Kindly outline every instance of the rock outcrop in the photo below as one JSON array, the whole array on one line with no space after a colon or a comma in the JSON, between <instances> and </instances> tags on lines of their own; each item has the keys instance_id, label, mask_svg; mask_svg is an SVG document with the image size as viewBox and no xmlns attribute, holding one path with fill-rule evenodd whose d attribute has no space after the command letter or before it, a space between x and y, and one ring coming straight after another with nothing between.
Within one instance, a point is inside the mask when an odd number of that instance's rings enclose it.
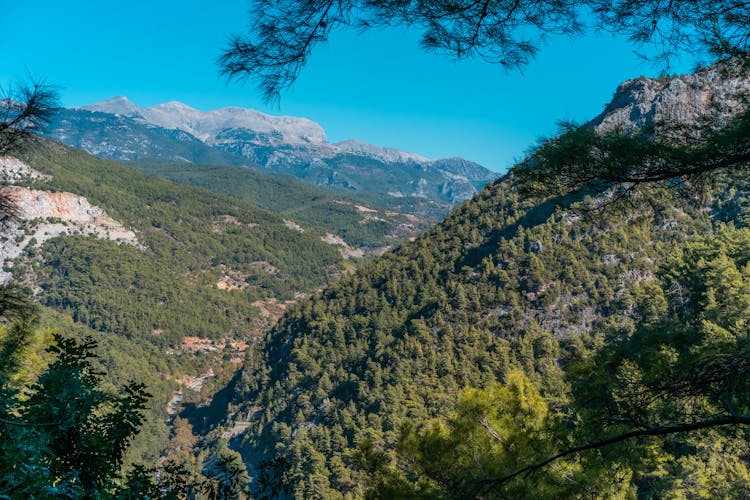
<instances>
[{"instance_id":1,"label":"rock outcrop","mask_svg":"<svg viewBox=\"0 0 750 500\"><path fill-rule=\"evenodd\" d=\"M364 257L365 253L363 249L351 247L340 237L330 233L327 233L320 239L324 242L333 245L339 246L339 250L343 258L348 259L356 258L358 259Z\"/></svg>"},{"instance_id":2,"label":"rock outcrop","mask_svg":"<svg viewBox=\"0 0 750 500\"><path fill-rule=\"evenodd\" d=\"M25 163L15 158L5 156L7 157L0 157L0 183L5 184L12 184L16 182L27 180L50 179L52 177L38 172Z\"/></svg>"},{"instance_id":3,"label":"rock outcrop","mask_svg":"<svg viewBox=\"0 0 750 500\"><path fill-rule=\"evenodd\" d=\"M1 189L3 194L11 197L18 206L20 220L5 227L0 238L0 264L4 268L0 272L0 283L6 283L12 277L5 262L19 257L28 247L38 247L51 238L72 234L83 234L127 244L137 245L138 241L134 232L125 228L122 224L109 216L100 208L91 204L86 198L67 192L52 192L11 185L7 185L31 179L40 179L50 177L36 171L23 162L14 158L0 158L0 178L7 186Z\"/></svg>"},{"instance_id":4,"label":"rock outcrop","mask_svg":"<svg viewBox=\"0 0 750 500\"><path fill-rule=\"evenodd\" d=\"M665 124L676 125L692 125L708 118L718 126L724 121L746 110L747 98L750 94L750 75L746 69L738 64L725 63L715 65L692 74L666 79L639 78L628 80L619 85L612 100L601 114L588 123L600 132L615 130L631 131L649 129Z\"/></svg>"}]
</instances>

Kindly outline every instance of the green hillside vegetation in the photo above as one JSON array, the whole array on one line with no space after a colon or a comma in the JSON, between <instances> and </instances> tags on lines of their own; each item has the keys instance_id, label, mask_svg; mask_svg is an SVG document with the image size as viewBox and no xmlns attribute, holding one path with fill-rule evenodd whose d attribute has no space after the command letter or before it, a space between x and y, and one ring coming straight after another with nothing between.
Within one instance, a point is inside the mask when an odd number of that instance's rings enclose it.
<instances>
[{"instance_id":1,"label":"green hillside vegetation","mask_svg":"<svg viewBox=\"0 0 750 500\"><path fill-rule=\"evenodd\" d=\"M108 390L122 389L123 385L131 381L143 384L150 396L148 400L143 424L124 457L126 463L136 462L155 463L163 444L167 441L169 430L163 423L167 418L165 401L169 399L172 390L177 389L177 383L166 378L166 373L175 378L193 370L201 369L201 361L193 363L175 356L165 356L163 350L147 342L138 342L112 333L93 330L50 308L44 307L41 311L37 332L42 332L42 341L35 346L38 353L53 344L52 332L57 333L67 338L82 342L88 337L97 343L96 357L93 361L94 368L102 372L102 382Z\"/></svg>"},{"instance_id":2,"label":"green hillside vegetation","mask_svg":"<svg viewBox=\"0 0 750 500\"><path fill-rule=\"evenodd\" d=\"M50 240L41 248L42 266L35 270L37 283L44 289L43 303L69 313L76 320L97 330L145 338L160 346L174 345L185 335L219 338L247 331L248 321L257 314L250 302L266 298L291 299L298 291L310 291L324 284L339 270L341 258L336 248L320 241L321 233L310 230L301 232L287 228L282 218L247 203L196 188L178 185L148 176L115 162L98 159L62 146L45 143L27 157L32 166L53 176L52 180L35 182L35 187L80 194L135 231L143 248L80 236L73 236ZM241 290L222 291L215 286L227 268L240 278Z\"/></svg>"},{"instance_id":3,"label":"green hillside vegetation","mask_svg":"<svg viewBox=\"0 0 750 500\"><path fill-rule=\"evenodd\" d=\"M658 283L650 282L637 287L634 320L596 329L604 335L605 345L571 361L564 380L571 390L563 406L546 400L522 372L509 372L503 386L491 385L483 390L464 390L452 417L431 422L419 432L405 425L400 438L400 468L381 468L373 497L388 498L397 490L404 497L420 497L549 498L595 496L601 497L680 498L745 498L750 491L748 460L750 430L740 426L750 424L749 343L746 326L750 316L750 230L721 227L714 233L675 252L659 266Z\"/></svg>"},{"instance_id":4,"label":"green hillside vegetation","mask_svg":"<svg viewBox=\"0 0 750 500\"><path fill-rule=\"evenodd\" d=\"M692 206L679 198L662 197L659 205L642 207L626 216L604 212L583 218L570 209L582 196L562 196L546 200L521 199L511 176L487 186L477 197L453 211L444 222L413 241L360 268L355 276L344 278L291 311L266 337L264 348L248 354L237 402L244 405L239 415L252 415L242 443L243 456L259 471L258 494L286 491L300 498L363 497L370 481L376 481L373 496L390 481L377 482L384 468L394 465L406 422L421 430L431 419L450 415L462 390L468 386L491 391L526 392L527 385L541 396L529 411L560 415L570 411L571 388L565 372L606 344L612 330L632 331L650 300L658 300L657 291L673 285L659 267L676 249L722 227L723 221L745 221L749 215L745 185L722 185L712 192L706 208ZM446 457L428 446L423 453L423 470L427 489L413 490L414 468L402 477L410 492L456 496L461 483L430 475L444 468L449 476L462 459L442 444ZM679 481L674 470L663 469L660 486L640 481L657 467L644 459L636 472L617 483L628 491L657 492L669 481ZM568 492L599 491L595 476L591 481L576 477ZM562 490L544 490L542 481L534 492L551 498ZM687 465L694 449L677 452ZM504 468L482 470L489 478ZM499 380L512 389L492 389ZM524 432L534 432L534 418Z\"/></svg>"},{"instance_id":5,"label":"green hillside vegetation","mask_svg":"<svg viewBox=\"0 0 750 500\"><path fill-rule=\"evenodd\" d=\"M149 174L168 179L174 182L201 187L246 201L282 216L307 225L324 229L343 238L349 245L371 249L391 244L424 229L448 210L449 205L424 200L398 199L375 195L366 196L367 200L352 197L353 193L321 186L312 186L291 178L263 174L250 169L229 166L185 164L149 164L133 163L129 165ZM365 219L364 214L355 207L364 204L377 212L374 218ZM413 210L420 218L391 212L403 208L410 214ZM430 206L429 217L425 220L423 206Z\"/></svg>"},{"instance_id":6,"label":"green hillside vegetation","mask_svg":"<svg viewBox=\"0 0 750 500\"><path fill-rule=\"evenodd\" d=\"M183 453L191 453L194 436L180 438L180 427L171 432L163 425L164 415L161 394L173 385L163 379L164 373L154 372L154 366L166 367L162 356L154 356L154 349L137 345L125 338L93 331L65 320L64 316L49 309L23 307L25 314L17 315L3 305L0 310L0 493L5 498L183 498L187 496L200 498L235 497L246 490L249 478L238 454L224 447L203 447L190 463L174 461L174 453L167 460L157 455L166 442L183 444ZM155 480L155 466L161 462L159 485Z\"/></svg>"},{"instance_id":7,"label":"green hillside vegetation","mask_svg":"<svg viewBox=\"0 0 750 500\"><path fill-rule=\"evenodd\" d=\"M172 392L179 387L176 379L212 371L216 376L208 380L200 391L185 391L184 401L196 405L231 380L239 352L224 347L228 340L245 341L251 346L267 323L253 303L258 300L292 300L302 292L313 292L343 270L342 260L337 248L319 240L324 231L308 228L303 232L287 228L283 218L248 203L193 187L183 186L149 176L115 162L98 159L43 139L21 156L35 168L52 176L52 180L34 181L32 187L80 194L137 233L139 247L80 235L56 238L45 242L39 250L29 249L13 266L15 279L41 289L37 299L45 306L40 329L58 331L67 338L93 337L98 344L98 361L109 387L122 387L126 380L138 380L151 395L139 434L123 458L125 464L138 461L152 465L169 437L166 408ZM183 352L181 345L185 336L211 338L219 352ZM219 289L216 282L229 274L240 289ZM49 333L37 350L42 352L52 341Z\"/></svg>"}]
</instances>

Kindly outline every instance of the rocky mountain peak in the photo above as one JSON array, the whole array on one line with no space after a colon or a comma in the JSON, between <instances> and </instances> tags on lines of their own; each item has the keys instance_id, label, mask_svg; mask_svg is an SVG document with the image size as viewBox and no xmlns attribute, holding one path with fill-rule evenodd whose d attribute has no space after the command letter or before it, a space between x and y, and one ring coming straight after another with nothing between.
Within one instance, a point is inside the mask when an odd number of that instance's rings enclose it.
<instances>
[{"instance_id":1,"label":"rocky mountain peak","mask_svg":"<svg viewBox=\"0 0 750 500\"><path fill-rule=\"evenodd\" d=\"M363 155L378 159L387 163L406 162L425 163L431 160L418 154L401 151L397 149L370 144L354 139L344 140L333 145L345 152Z\"/></svg>"},{"instance_id":2,"label":"rocky mountain peak","mask_svg":"<svg viewBox=\"0 0 750 500\"><path fill-rule=\"evenodd\" d=\"M695 73L664 79L639 78L628 80L619 85L614 96L603 112L589 123L598 131L603 132L619 129L626 131L654 127L666 123L678 125L690 125L708 117L719 122L746 110L746 98L750 93L750 73L738 64L724 63L700 70Z\"/></svg>"},{"instance_id":3,"label":"rocky mountain peak","mask_svg":"<svg viewBox=\"0 0 750 500\"><path fill-rule=\"evenodd\" d=\"M99 112L117 115L129 117L133 117L142 118L141 112L142 110L125 96L117 96L112 98L97 102L80 108L86 110L94 112Z\"/></svg>"},{"instance_id":4,"label":"rocky mountain peak","mask_svg":"<svg viewBox=\"0 0 750 500\"><path fill-rule=\"evenodd\" d=\"M170 129L177 129L188 133L209 144L217 142L222 134L229 130L246 130L266 137L270 146L276 143L294 144L326 143L326 134L320 125L308 119L286 116L273 116L251 109L235 107L227 107L205 112L196 109L177 101L173 101L144 109L141 114L151 124Z\"/></svg>"}]
</instances>

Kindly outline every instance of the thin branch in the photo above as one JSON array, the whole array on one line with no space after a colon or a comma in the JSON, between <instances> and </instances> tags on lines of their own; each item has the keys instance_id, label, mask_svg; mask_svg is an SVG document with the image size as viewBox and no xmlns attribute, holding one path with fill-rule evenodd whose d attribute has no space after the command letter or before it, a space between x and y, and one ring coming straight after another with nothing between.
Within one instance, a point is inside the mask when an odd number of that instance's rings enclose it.
<instances>
[{"instance_id":1,"label":"thin branch","mask_svg":"<svg viewBox=\"0 0 750 500\"><path fill-rule=\"evenodd\" d=\"M59 426L63 422L44 422L40 423L34 422L26 422L11 420L3 418L0 418L0 423L3 423L9 425L23 427L51 426Z\"/></svg>"},{"instance_id":2,"label":"thin branch","mask_svg":"<svg viewBox=\"0 0 750 500\"><path fill-rule=\"evenodd\" d=\"M47 125L58 108L57 93L57 88L42 81L29 77L27 83L17 85L9 90L4 97L0 98L0 155L7 154L17 147L30 133L35 132Z\"/></svg>"},{"instance_id":3,"label":"thin branch","mask_svg":"<svg viewBox=\"0 0 750 500\"><path fill-rule=\"evenodd\" d=\"M597 449L628 440L640 437L659 436L696 431L702 429L730 425L750 425L750 416L743 416L729 415L724 417L703 421L642 429L622 434L606 439L567 449L540 462L526 466L504 476L498 478L482 481L488 483L483 490L488 491L507 482L512 479L521 475L528 475L546 466L555 461L570 455L593 449Z\"/></svg>"},{"instance_id":4,"label":"thin branch","mask_svg":"<svg viewBox=\"0 0 750 500\"><path fill-rule=\"evenodd\" d=\"M499 434L490 424L485 416L480 420L480 424L487 430L488 434L504 446L508 445L506 442Z\"/></svg>"}]
</instances>

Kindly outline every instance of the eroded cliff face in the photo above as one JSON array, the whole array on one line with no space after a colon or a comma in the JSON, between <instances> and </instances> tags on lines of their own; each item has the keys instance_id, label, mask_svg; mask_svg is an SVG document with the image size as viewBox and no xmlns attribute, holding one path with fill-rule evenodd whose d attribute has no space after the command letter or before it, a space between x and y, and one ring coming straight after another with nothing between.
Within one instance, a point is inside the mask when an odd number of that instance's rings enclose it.
<instances>
[{"instance_id":1,"label":"eroded cliff face","mask_svg":"<svg viewBox=\"0 0 750 500\"><path fill-rule=\"evenodd\" d=\"M25 163L13 157L0 156L0 182L3 184L12 184L19 181L45 179L50 179L51 177L35 170Z\"/></svg>"},{"instance_id":2,"label":"eroded cliff face","mask_svg":"<svg viewBox=\"0 0 750 500\"><path fill-rule=\"evenodd\" d=\"M690 74L668 79L652 79L643 77L626 81L619 85L612 100L601 114L588 123L599 132L605 132L613 130L633 131L642 129L646 130L666 124L678 125L692 125L709 118L713 124L720 125L728 119L747 109L747 98L750 94L750 72L738 63L723 63Z\"/></svg>"},{"instance_id":3,"label":"eroded cliff face","mask_svg":"<svg viewBox=\"0 0 750 500\"><path fill-rule=\"evenodd\" d=\"M17 258L29 247L38 247L51 238L72 234L82 234L126 244L138 245L138 241L134 232L125 228L122 224L109 216L100 208L91 204L86 198L67 192L51 192L13 185L18 183L48 177L19 160L11 157L0 157L0 181L5 184L0 190L14 199L19 209L20 221L12 223L2 229L0 236L0 283L6 283L11 277L8 261Z\"/></svg>"}]
</instances>

